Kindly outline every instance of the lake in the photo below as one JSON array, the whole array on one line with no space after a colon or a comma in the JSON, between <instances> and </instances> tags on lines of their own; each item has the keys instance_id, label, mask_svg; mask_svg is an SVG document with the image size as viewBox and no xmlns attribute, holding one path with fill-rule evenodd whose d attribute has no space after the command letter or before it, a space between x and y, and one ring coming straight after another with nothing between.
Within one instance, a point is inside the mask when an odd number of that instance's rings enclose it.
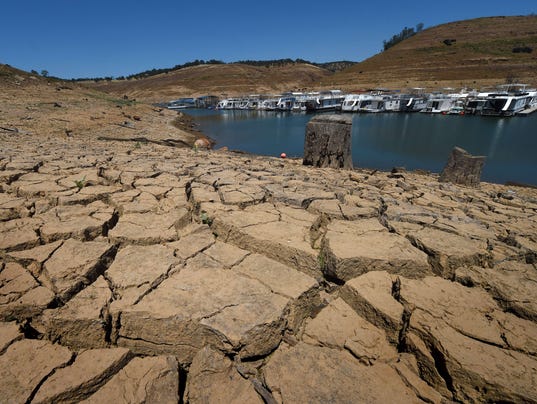
<instances>
[{"instance_id":1,"label":"lake","mask_svg":"<svg viewBox=\"0 0 537 404\"><path fill-rule=\"evenodd\" d=\"M458 146L475 155L487 156L481 180L503 184L508 181L537 185L537 112L527 117L502 118L494 117L443 115L418 113L410 114L385 113L381 114L353 114L352 146L353 162L356 167L386 170L396 167L404 167L410 170L421 169L437 172L442 170L453 147ZM202 132L216 141L216 148L226 146L232 150L239 150L262 155L279 156L283 151L290 157L302 157L306 124L315 115L262 111L222 110L186 110L199 125Z\"/></svg>"}]
</instances>

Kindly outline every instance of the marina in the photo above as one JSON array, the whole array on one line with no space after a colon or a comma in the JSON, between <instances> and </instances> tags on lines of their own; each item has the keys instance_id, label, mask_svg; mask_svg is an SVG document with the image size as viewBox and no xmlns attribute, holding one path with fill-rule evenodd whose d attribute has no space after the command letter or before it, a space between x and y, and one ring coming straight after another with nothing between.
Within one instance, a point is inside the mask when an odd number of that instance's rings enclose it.
<instances>
[{"instance_id":1,"label":"marina","mask_svg":"<svg viewBox=\"0 0 537 404\"><path fill-rule=\"evenodd\" d=\"M288 92L277 95L251 95L220 99L215 96L206 96L198 98L182 98L162 105L170 109L203 108L223 110L248 110L294 112L293 113L335 111L358 113L415 112L450 115L476 115L506 117L517 116L526 116L537 110L537 89L528 89L526 84L506 84L489 91L482 91L462 89L457 92L450 88L428 93L422 88L415 88L407 91L379 89L347 93L337 89L312 92Z\"/></svg>"}]
</instances>

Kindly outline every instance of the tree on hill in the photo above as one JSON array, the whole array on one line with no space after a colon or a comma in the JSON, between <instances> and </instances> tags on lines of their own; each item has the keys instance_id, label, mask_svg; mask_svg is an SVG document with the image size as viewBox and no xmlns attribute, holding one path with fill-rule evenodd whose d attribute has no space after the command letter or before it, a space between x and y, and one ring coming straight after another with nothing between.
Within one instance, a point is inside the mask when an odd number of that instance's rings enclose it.
<instances>
[{"instance_id":1,"label":"tree on hill","mask_svg":"<svg viewBox=\"0 0 537 404\"><path fill-rule=\"evenodd\" d=\"M185 68L190 67L207 64L225 64L222 61L213 59L207 61L201 60L196 59L196 60L182 64L177 65L171 68L165 68L148 70L143 72L126 76L126 79L137 79L144 78L164 73L168 73L172 71L179 70Z\"/></svg>"},{"instance_id":2,"label":"tree on hill","mask_svg":"<svg viewBox=\"0 0 537 404\"><path fill-rule=\"evenodd\" d=\"M316 63L299 58L295 59L285 58L287 59L261 60L243 60L231 63L245 64L253 66L264 67L272 67L283 66L289 64L309 64L323 68L333 72L341 70L356 63L351 61L341 61L322 63ZM169 68L153 69L130 75L116 77L116 80L127 80L147 78L159 74L163 74L189 67L201 65L227 64L221 60L211 59L206 61L197 59L196 60L182 64ZM97 82L105 80L109 81L113 79L112 77L101 77L89 78L84 78L71 79L73 81L92 81Z\"/></svg>"},{"instance_id":3,"label":"tree on hill","mask_svg":"<svg viewBox=\"0 0 537 404\"><path fill-rule=\"evenodd\" d=\"M388 40L383 40L383 52L390 48L406 39L410 38L410 37L423 30L424 24L422 23L418 23L415 28L404 27L400 33L394 35Z\"/></svg>"}]
</instances>

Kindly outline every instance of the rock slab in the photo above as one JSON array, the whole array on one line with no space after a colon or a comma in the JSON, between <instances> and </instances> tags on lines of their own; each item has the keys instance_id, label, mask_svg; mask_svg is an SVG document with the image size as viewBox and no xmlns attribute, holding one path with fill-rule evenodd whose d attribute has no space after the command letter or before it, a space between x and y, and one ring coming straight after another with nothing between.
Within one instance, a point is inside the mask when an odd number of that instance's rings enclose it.
<instances>
[{"instance_id":1,"label":"rock slab","mask_svg":"<svg viewBox=\"0 0 537 404\"><path fill-rule=\"evenodd\" d=\"M358 402L379 403L395 402L414 403L420 402L411 389L406 386L398 376L395 370L387 365L379 363L372 366L366 366L356 361L351 354L343 351L299 343L293 347L281 347L271 358L265 369L265 381L278 402L313 403L354 403ZM317 369L304 377L303 369Z\"/></svg>"},{"instance_id":2,"label":"rock slab","mask_svg":"<svg viewBox=\"0 0 537 404\"><path fill-rule=\"evenodd\" d=\"M85 403L93 403L98 404L106 402L120 403L124 402L133 403L167 403L174 404L180 402L178 393L179 389L179 371L177 362L174 357L156 356L158 357L135 358L113 377L99 390L86 400L82 401Z\"/></svg>"},{"instance_id":3,"label":"rock slab","mask_svg":"<svg viewBox=\"0 0 537 404\"><path fill-rule=\"evenodd\" d=\"M186 393L188 403L207 403L211 402L232 403L263 403L263 400L257 394L252 383L242 377L233 366L231 361L224 356L223 354L208 347L205 347L195 356L189 371L189 380Z\"/></svg>"},{"instance_id":4,"label":"rock slab","mask_svg":"<svg viewBox=\"0 0 537 404\"><path fill-rule=\"evenodd\" d=\"M76 402L84 398L96 390L112 375L113 375L129 362L131 356L129 350L124 348L115 348L113 349L100 349L83 351L76 358L73 364L66 368L57 369L42 385L32 401L36 403Z\"/></svg>"},{"instance_id":5,"label":"rock slab","mask_svg":"<svg viewBox=\"0 0 537 404\"><path fill-rule=\"evenodd\" d=\"M63 367L71 361L72 354L67 348L57 345L53 345L46 341L38 340L23 340L15 343L10 346L4 355L0 356L0 402L24 403L29 401L34 391L55 369Z\"/></svg>"}]
</instances>

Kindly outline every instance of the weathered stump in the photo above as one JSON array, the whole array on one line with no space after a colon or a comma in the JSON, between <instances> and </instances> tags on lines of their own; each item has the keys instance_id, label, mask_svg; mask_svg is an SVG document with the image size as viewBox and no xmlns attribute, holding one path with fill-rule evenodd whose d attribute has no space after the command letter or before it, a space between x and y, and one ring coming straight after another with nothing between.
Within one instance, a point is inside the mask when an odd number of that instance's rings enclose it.
<instances>
[{"instance_id":1,"label":"weathered stump","mask_svg":"<svg viewBox=\"0 0 537 404\"><path fill-rule=\"evenodd\" d=\"M439 178L439 182L450 182L463 185L475 187L479 185L482 170L486 156L473 156L463 149L455 146Z\"/></svg>"},{"instance_id":2,"label":"weathered stump","mask_svg":"<svg viewBox=\"0 0 537 404\"><path fill-rule=\"evenodd\" d=\"M307 125L305 139L303 164L321 167L353 169L351 146L352 117L343 115L333 115L318 115L311 119Z\"/></svg>"}]
</instances>

